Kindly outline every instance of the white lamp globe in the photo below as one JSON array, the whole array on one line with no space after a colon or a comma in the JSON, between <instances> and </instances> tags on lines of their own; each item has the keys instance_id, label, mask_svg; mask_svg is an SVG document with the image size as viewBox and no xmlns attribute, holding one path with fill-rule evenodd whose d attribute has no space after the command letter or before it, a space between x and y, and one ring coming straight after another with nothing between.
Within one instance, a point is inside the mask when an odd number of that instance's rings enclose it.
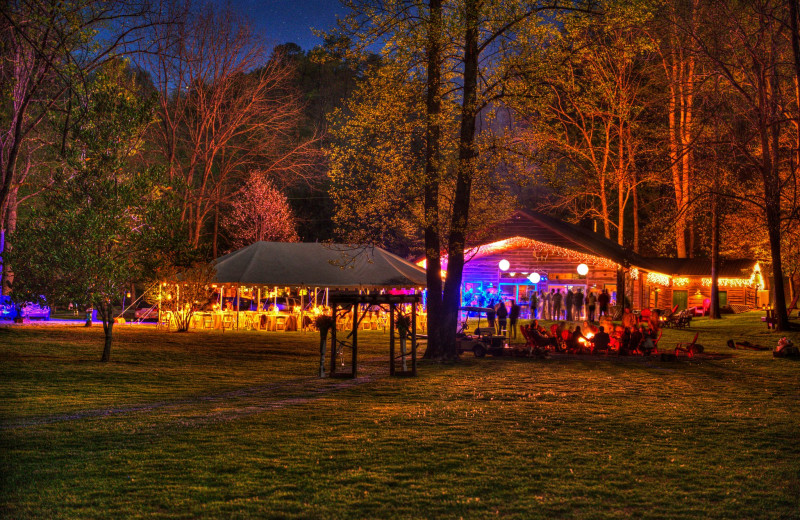
<instances>
[{"instance_id":1,"label":"white lamp globe","mask_svg":"<svg viewBox=\"0 0 800 520\"><path fill-rule=\"evenodd\" d=\"M501 259L498 265L500 270L505 271L507 271L510 267L510 262L505 259Z\"/></svg>"},{"instance_id":2,"label":"white lamp globe","mask_svg":"<svg viewBox=\"0 0 800 520\"><path fill-rule=\"evenodd\" d=\"M540 274L535 272L530 274L528 278L531 283L536 284L540 282L541 278Z\"/></svg>"},{"instance_id":3,"label":"white lamp globe","mask_svg":"<svg viewBox=\"0 0 800 520\"><path fill-rule=\"evenodd\" d=\"M584 276L588 273L589 269L587 265L582 263L577 266L577 271L579 275Z\"/></svg>"}]
</instances>

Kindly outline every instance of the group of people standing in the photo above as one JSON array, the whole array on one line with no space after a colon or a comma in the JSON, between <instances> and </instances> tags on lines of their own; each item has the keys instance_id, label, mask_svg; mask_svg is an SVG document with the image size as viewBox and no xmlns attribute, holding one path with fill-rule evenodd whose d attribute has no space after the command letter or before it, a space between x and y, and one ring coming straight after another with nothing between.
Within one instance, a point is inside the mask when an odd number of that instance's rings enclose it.
<instances>
[{"instance_id":1,"label":"group of people standing","mask_svg":"<svg viewBox=\"0 0 800 520\"><path fill-rule=\"evenodd\" d=\"M595 313L599 317L609 315L609 306L611 299L607 289L603 289L599 294L592 290L585 295L579 287L574 293L571 288L567 289L566 293L562 294L561 289L553 289L548 292L543 290L538 293L533 293L530 303L532 318L536 319L578 321L585 319L591 322L595 320Z\"/></svg>"},{"instance_id":2,"label":"group of people standing","mask_svg":"<svg viewBox=\"0 0 800 520\"><path fill-rule=\"evenodd\" d=\"M490 327L493 327L497 333L504 334L508 329L509 338L517 338L517 324L520 316L521 308L515 300L510 300L510 306L507 307L505 302L500 299L489 308L493 310L487 312L487 318ZM510 321L510 328L507 328Z\"/></svg>"}]
</instances>

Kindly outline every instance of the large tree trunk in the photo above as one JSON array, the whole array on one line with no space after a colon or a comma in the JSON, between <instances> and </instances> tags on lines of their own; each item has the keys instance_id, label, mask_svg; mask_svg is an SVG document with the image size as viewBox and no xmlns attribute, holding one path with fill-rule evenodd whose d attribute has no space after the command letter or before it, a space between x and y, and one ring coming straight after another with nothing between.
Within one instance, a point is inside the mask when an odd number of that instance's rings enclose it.
<instances>
[{"instance_id":1,"label":"large tree trunk","mask_svg":"<svg viewBox=\"0 0 800 520\"><path fill-rule=\"evenodd\" d=\"M716 195L717 187L715 186L715 193L712 197L712 240L711 263L711 296L710 319L721 319L719 299L719 287L718 280L719 258L720 222L718 195Z\"/></svg>"},{"instance_id":2,"label":"large tree trunk","mask_svg":"<svg viewBox=\"0 0 800 520\"><path fill-rule=\"evenodd\" d=\"M773 284L776 324L777 330L785 331L790 329L786 302L782 261L780 218L780 179L777 160L779 156L780 134L779 125L774 123L769 127L766 121L761 121L761 134L763 161L762 172L762 178L764 186L766 224L769 238L773 273Z\"/></svg>"},{"instance_id":3,"label":"large tree trunk","mask_svg":"<svg viewBox=\"0 0 800 520\"><path fill-rule=\"evenodd\" d=\"M426 149L425 179L424 186L424 201L425 223L424 232L426 263L428 345L424 358L438 358L443 356L441 340L443 327L442 312L441 243L439 220L440 145L441 131L440 117L441 113L441 72L440 68L442 17L441 0L430 0L430 16L428 32L427 94Z\"/></svg>"},{"instance_id":4,"label":"large tree trunk","mask_svg":"<svg viewBox=\"0 0 800 520\"><path fill-rule=\"evenodd\" d=\"M10 251L13 245L8 241L8 237L16 231L18 208L18 193L19 187L16 186L12 188L6 201L5 215L0 211L0 217L5 219L0 227L0 231L3 235L0 239L0 269L2 269L0 280L2 287L0 287L0 294L9 294L14 280L14 275L10 265L2 261L2 256L5 251Z\"/></svg>"},{"instance_id":5,"label":"large tree trunk","mask_svg":"<svg viewBox=\"0 0 800 520\"><path fill-rule=\"evenodd\" d=\"M463 86L459 143L459 152L455 190L448 245L448 267L443 296L443 318L442 343L444 356L448 358L456 358L458 354L456 349L455 336L461 293L462 276L465 259L466 234L469 218L471 188L474 164L477 153L474 147L476 125L478 64L478 0L465 0L465 28Z\"/></svg>"},{"instance_id":6,"label":"large tree trunk","mask_svg":"<svg viewBox=\"0 0 800 520\"><path fill-rule=\"evenodd\" d=\"M632 190L633 188L633 249L635 253L639 254L639 207L638 190L637 179L634 175Z\"/></svg>"},{"instance_id":7,"label":"large tree trunk","mask_svg":"<svg viewBox=\"0 0 800 520\"><path fill-rule=\"evenodd\" d=\"M101 362L106 362L110 361L113 327L114 323L113 310L113 306L111 302L104 302L97 306L102 319L104 334L104 347L101 359Z\"/></svg>"},{"instance_id":8,"label":"large tree trunk","mask_svg":"<svg viewBox=\"0 0 800 520\"><path fill-rule=\"evenodd\" d=\"M794 79L796 108L798 112L795 116L794 124L795 128L796 148L794 169L800 168L800 30L798 27L798 16L800 16L798 4L798 0L789 0L790 14L790 25L794 64L794 69L795 77Z\"/></svg>"}]
</instances>

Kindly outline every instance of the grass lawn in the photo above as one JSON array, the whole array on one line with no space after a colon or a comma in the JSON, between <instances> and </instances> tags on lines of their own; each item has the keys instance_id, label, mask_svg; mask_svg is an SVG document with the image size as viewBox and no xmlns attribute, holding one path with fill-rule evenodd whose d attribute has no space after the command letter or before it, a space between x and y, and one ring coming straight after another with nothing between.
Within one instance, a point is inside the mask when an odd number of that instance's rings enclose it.
<instances>
[{"instance_id":1,"label":"grass lawn","mask_svg":"<svg viewBox=\"0 0 800 520\"><path fill-rule=\"evenodd\" d=\"M715 321L696 319L687 331L665 331L660 347L690 340L696 331L710 358L664 362L657 359L578 356L559 356L544 360L465 357L455 365L422 362L417 379L388 378L388 337L380 332L359 332L363 375L357 381L317 379L318 335L309 333L218 332L162 333L151 327L116 327L111 363L101 365L102 329L59 326L0 327L0 518L405 518L800 518L800 362L772 358L772 353L729 349L724 342L730 337L774 347L780 335L768 332L755 312Z\"/></svg>"}]
</instances>

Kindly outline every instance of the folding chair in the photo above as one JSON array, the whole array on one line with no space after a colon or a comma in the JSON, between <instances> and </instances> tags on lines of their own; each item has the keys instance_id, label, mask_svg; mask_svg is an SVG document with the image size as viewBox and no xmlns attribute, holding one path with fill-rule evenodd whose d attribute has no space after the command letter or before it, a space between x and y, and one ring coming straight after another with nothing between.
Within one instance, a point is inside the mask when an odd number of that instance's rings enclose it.
<instances>
[{"instance_id":1,"label":"folding chair","mask_svg":"<svg viewBox=\"0 0 800 520\"><path fill-rule=\"evenodd\" d=\"M677 356L679 352L683 352L688 357L692 357L699 351L696 343L700 332L697 332L691 342L678 343L675 349L674 354Z\"/></svg>"}]
</instances>

